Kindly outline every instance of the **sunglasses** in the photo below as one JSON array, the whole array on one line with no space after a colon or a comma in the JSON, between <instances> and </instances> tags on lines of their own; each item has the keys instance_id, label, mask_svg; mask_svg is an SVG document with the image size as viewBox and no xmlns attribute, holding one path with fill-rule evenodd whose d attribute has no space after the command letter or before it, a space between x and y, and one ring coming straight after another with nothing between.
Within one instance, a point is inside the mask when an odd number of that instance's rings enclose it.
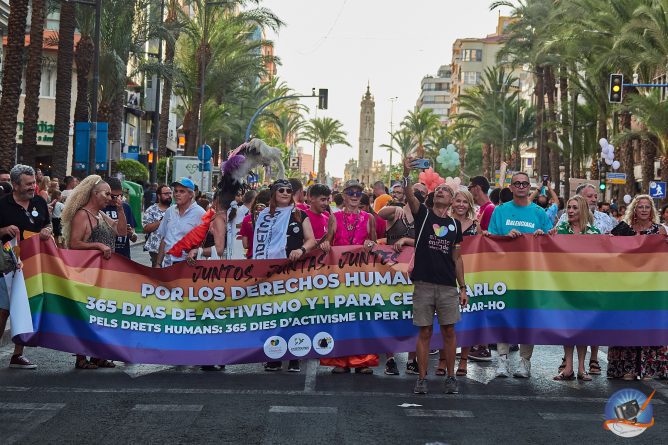
<instances>
[{"instance_id":1,"label":"sunglasses","mask_svg":"<svg viewBox=\"0 0 668 445\"><path fill-rule=\"evenodd\" d=\"M256 212L257 212L261 211L266 208L266 205L262 204L259 204L254 207L254 208Z\"/></svg>"},{"instance_id":2,"label":"sunglasses","mask_svg":"<svg viewBox=\"0 0 668 445\"><path fill-rule=\"evenodd\" d=\"M512 185L517 188L526 188L530 186L530 182L526 181L515 181L517 182L513 182Z\"/></svg>"},{"instance_id":3,"label":"sunglasses","mask_svg":"<svg viewBox=\"0 0 668 445\"><path fill-rule=\"evenodd\" d=\"M110 194L111 198L115 200L116 199L121 196L123 195L117 194L111 194L111 196Z\"/></svg>"},{"instance_id":4,"label":"sunglasses","mask_svg":"<svg viewBox=\"0 0 668 445\"><path fill-rule=\"evenodd\" d=\"M278 192L276 193L287 194L292 194L293 192L293 190L289 188L280 188L276 190Z\"/></svg>"},{"instance_id":5,"label":"sunglasses","mask_svg":"<svg viewBox=\"0 0 668 445\"><path fill-rule=\"evenodd\" d=\"M362 191L346 191L346 195L347 195L351 197L361 197L363 193Z\"/></svg>"}]
</instances>

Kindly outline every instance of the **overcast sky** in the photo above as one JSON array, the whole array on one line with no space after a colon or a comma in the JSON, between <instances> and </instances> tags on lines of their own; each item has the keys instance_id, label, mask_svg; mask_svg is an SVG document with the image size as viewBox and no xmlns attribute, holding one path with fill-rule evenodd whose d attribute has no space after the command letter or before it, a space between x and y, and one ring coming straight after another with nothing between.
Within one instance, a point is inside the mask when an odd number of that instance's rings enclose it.
<instances>
[{"instance_id":1,"label":"overcast sky","mask_svg":"<svg viewBox=\"0 0 668 445\"><path fill-rule=\"evenodd\" d=\"M324 115L340 120L348 136L348 142L354 147L336 146L328 152L327 169L332 176L342 177L345 163L352 158L357 159L358 146L360 102L368 81L376 101L375 114L374 159L382 159L387 163L390 155L380 145L389 143L391 108L391 97L398 97L394 107L394 130L408 111L413 109L420 92L420 81L425 74L435 75L440 65L450 63L452 45L457 38L480 37L494 33L499 11L488 11L491 0L264 0L262 5L268 7L287 24L277 35L269 35L275 42L275 55L281 58L282 65L278 67L278 76L299 93L310 94L312 88L329 88L329 110L318 110L318 116ZM315 108L315 100L306 99L304 103ZM301 143L311 153L313 144ZM398 162L395 155L392 163Z\"/></svg>"}]
</instances>

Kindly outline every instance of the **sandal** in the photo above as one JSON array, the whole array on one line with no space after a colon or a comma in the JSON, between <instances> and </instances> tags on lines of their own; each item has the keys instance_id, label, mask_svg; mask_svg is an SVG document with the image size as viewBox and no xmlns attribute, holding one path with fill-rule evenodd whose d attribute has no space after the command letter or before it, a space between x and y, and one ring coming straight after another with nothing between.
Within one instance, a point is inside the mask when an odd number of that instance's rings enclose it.
<instances>
[{"instance_id":1,"label":"sandal","mask_svg":"<svg viewBox=\"0 0 668 445\"><path fill-rule=\"evenodd\" d=\"M590 360L589 367L589 374L594 375L600 375L601 373L601 368L599 364L598 360Z\"/></svg>"},{"instance_id":2,"label":"sandal","mask_svg":"<svg viewBox=\"0 0 668 445\"><path fill-rule=\"evenodd\" d=\"M624 374L622 378L625 381L632 381L636 380L637 377L635 373L631 372Z\"/></svg>"},{"instance_id":3,"label":"sandal","mask_svg":"<svg viewBox=\"0 0 668 445\"><path fill-rule=\"evenodd\" d=\"M566 361L565 357L562 357L562 361L560 367L559 365L558 370L559 372L563 371L564 368L565 370L566 365Z\"/></svg>"},{"instance_id":4,"label":"sandal","mask_svg":"<svg viewBox=\"0 0 668 445\"><path fill-rule=\"evenodd\" d=\"M459 366L457 370L455 375L458 376L462 377L467 375L467 369L463 367L462 366L462 362L468 363L467 362L467 358L460 358ZM442 374L445 375L445 374L446 373Z\"/></svg>"},{"instance_id":5,"label":"sandal","mask_svg":"<svg viewBox=\"0 0 668 445\"><path fill-rule=\"evenodd\" d=\"M586 381L592 381L592 377L586 371L583 373L578 372L577 375L577 380Z\"/></svg>"},{"instance_id":6,"label":"sandal","mask_svg":"<svg viewBox=\"0 0 668 445\"><path fill-rule=\"evenodd\" d=\"M114 362L105 359L91 358L90 362L95 365L99 368L115 368L116 366Z\"/></svg>"},{"instance_id":7,"label":"sandal","mask_svg":"<svg viewBox=\"0 0 668 445\"><path fill-rule=\"evenodd\" d=\"M89 361L85 358L81 358L83 359L78 359L75 363L75 369L97 369L98 365Z\"/></svg>"},{"instance_id":8,"label":"sandal","mask_svg":"<svg viewBox=\"0 0 668 445\"><path fill-rule=\"evenodd\" d=\"M575 380L576 377L574 371L573 373L572 371L570 375L567 375L562 372L560 372L557 376L553 377L553 380L558 381L570 381Z\"/></svg>"}]
</instances>

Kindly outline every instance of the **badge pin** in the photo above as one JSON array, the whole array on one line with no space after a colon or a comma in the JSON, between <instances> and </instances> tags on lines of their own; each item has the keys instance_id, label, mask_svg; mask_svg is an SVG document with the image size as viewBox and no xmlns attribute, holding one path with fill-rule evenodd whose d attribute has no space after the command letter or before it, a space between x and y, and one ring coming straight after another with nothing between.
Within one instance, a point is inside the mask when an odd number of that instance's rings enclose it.
<instances>
[{"instance_id":1,"label":"badge pin","mask_svg":"<svg viewBox=\"0 0 668 445\"><path fill-rule=\"evenodd\" d=\"M33 217L37 217L39 215L36 209L34 207L31 213L31 214Z\"/></svg>"}]
</instances>

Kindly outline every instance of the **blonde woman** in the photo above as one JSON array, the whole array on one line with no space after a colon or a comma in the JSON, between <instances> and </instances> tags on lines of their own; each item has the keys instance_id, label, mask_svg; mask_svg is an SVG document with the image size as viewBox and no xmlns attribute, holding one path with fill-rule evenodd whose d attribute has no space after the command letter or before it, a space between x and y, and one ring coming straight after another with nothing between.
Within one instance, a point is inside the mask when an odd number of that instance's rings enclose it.
<instances>
[{"instance_id":1,"label":"blonde woman","mask_svg":"<svg viewBox=\"0 0 668 445\"><path fill-rule=\"evenodd\" d=\"M624 347L610 346L608 352L608 365L607 374L608 378L621 378L625 380L634 380L638 378L650 380L655 377L668 378L668 348L664 346L646 346ZM659 222L658 214L650 195L637 195L628 207L622 220L610 233L615 236L660 235L666 235L666 229Z\"/></svg>"},{"instance_id":2,"label":"blonde woman","mask_svg":"<svg viewBox=\"0 0 668 445\"><path fill-rule=\"evenodd\" d=\"M557 234L600 234L600 232L594 225L594 219L592 214L589 209L587 201L581 195L577 195L567 200L566 209L567 219L556 226ZM559 381L575 380L576 376L573 367L573 359L574 345L564 345L564 359L558 375L552 379ZM585 358L587 350L587 345L577 345L578 357L578 366L577 379L583 381L592 381L591 377L585 369Z\"/></svg>"},{"instance_id":3,"label":"blonde woman","mask_svg":"<svg viewBox=\"0 0 668 445\"><path fill-rule=\"evenodd\" d=\"M64 246L69 249L80 250L101 250L104 259L109 259L113 253L116 236L127 236L127 225L120 195L112 196L110 186L97 175L91 175L86 178L72 191L67 200L61 216L61 221L63 228ZM115 364L108 360L92 358L89 362L85 356L77 353L75 367L79 369L96 369L100 367L114 368ZM114 221L101 210L113 203L118 207L118 220Z\"/></svg>"},{"instance_id":4,"label":"blonde woman","mask_svg":"<svg viewBox=\"0 0 668 445\"><path fill-rule=\"evenodd\" d=\"M480 234L480 230L479 223L476 218L474 207L474 199L472 194L467 190L460 190L455 193L450 210L450 215L461 223L462 231L464 237ZM476 345L472 347L462 347L459 366L456 372L456 376L467 376L467 363L470 356L472 360L479 361L491 361L492 357L486 345ZM440 350L439 364L435 374L441 376L446 376L445 362L445 356L442 350Z\"/></svg>"}]
</instances>

